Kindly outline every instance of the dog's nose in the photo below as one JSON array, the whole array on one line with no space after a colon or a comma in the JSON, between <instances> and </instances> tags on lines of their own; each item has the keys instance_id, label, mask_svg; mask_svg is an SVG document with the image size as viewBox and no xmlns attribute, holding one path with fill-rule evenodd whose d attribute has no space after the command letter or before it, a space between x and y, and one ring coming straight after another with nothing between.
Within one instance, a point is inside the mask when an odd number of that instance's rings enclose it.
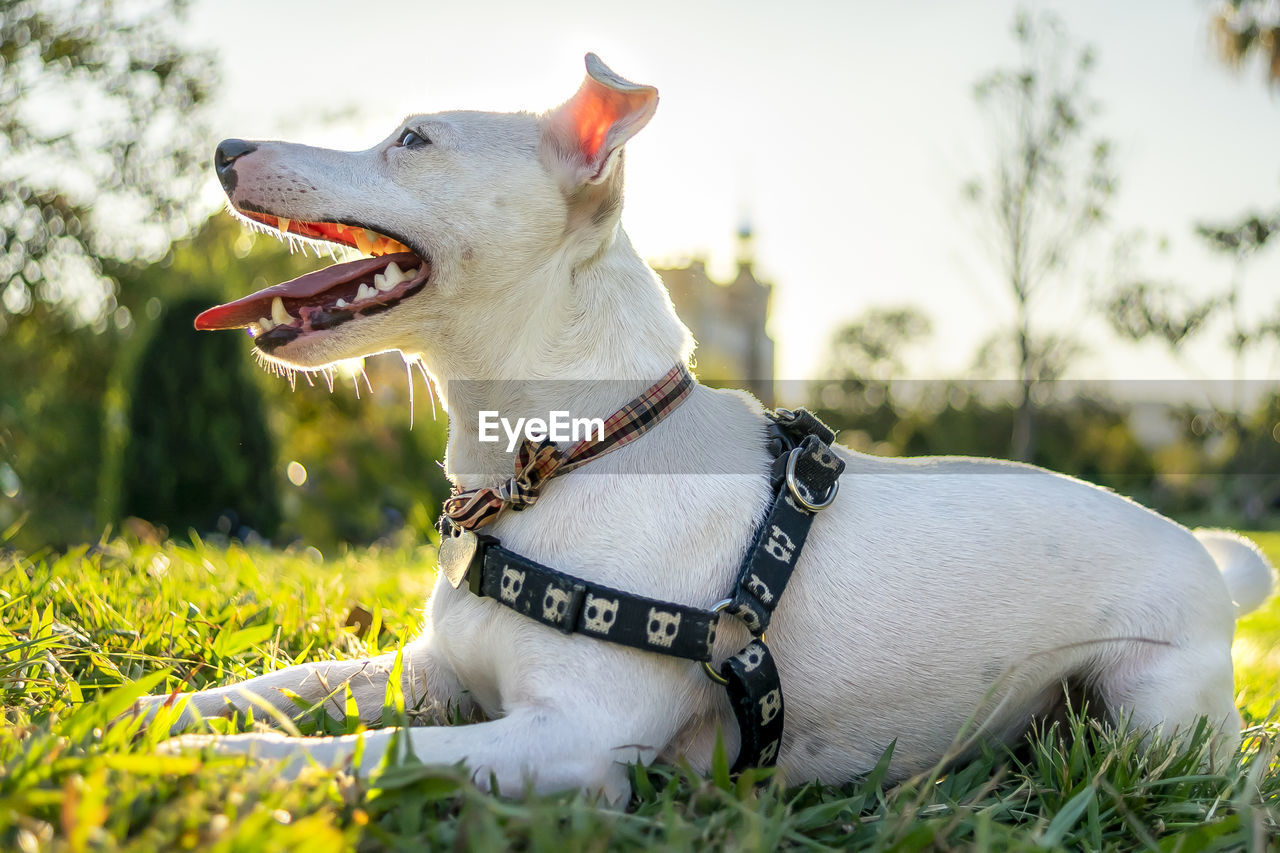
<instances>
[{"instance_id":1,"label":"dog's nose","mask_svg":"<svg viewBox=\"0 0 1280 853\"><path fill-rule=\"evenodd\" d=\"M236 174L234 168L234 161L256 150L255 144L238 139L228 139L221 142L217 147L215 151L214 161L215 171L225 191L229 194L233 192L236 184Z\"/></svg>"}]
</instances>

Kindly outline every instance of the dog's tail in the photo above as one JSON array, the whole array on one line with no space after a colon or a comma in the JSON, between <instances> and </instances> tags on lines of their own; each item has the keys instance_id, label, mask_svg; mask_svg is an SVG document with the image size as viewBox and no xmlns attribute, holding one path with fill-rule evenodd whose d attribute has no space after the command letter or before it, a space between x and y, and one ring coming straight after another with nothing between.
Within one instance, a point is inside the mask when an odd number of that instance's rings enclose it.
<instances>
[{"instance_id":1,"label":"dog's tail","mask_svg":"<svg viewBox=\"0 0 1280 853\"><path fill-rule=\"evenodd\" d=\"M1196 529L1193 534L1209 553L1222 573L1236 607L1237 617L1256 609L1270 596L1275 584L1275 571L1268 560L1255 543L1233 532L1215 529Z\"/></svg>"}]
</instances>

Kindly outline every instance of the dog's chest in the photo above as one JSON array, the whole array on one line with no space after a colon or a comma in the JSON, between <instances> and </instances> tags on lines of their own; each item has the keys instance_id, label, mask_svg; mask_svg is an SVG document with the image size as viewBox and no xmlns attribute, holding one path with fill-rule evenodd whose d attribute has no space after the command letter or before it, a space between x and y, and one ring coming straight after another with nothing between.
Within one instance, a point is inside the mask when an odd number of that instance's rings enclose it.
<instances>
[{"instance_id":1,"label":"dog's chest","mask_svg":"<svg viewBox=\"0 0 1280 853\"><path fill-rule=\"evenodd\" d=\"M722 478L678 477L613 478L594 474L558 483L532 510L509 517L491 528L506 547L594 584L657 600L704 608L725 597L767 496L766 478L745 478L736 500L725 500ZM432 643L474 700L492 717L540 691L561 692L554 684L566 676L578 681L588 671L601 680L623 677L619 668L658 662L660 655L618 659L618 647L591 636L563 634L498 603L440 581L429 604Z\"/></svg>"},{"instance_id":2,"label":"dog's chest","mask_svg":"<svg viewBox=\"0 0 1280 853\"><path fill-rule=\"evenodd\" d=\"M511 684L505 683L503 676L516 662L515 640L496 603L473 596L466 588L456 590L441 576L428 605L428 629L432 636L432 646L452 671L467 694L491 718L501 715L505 706L504 693L510 693Z\"/></svg>"}]
</instances>

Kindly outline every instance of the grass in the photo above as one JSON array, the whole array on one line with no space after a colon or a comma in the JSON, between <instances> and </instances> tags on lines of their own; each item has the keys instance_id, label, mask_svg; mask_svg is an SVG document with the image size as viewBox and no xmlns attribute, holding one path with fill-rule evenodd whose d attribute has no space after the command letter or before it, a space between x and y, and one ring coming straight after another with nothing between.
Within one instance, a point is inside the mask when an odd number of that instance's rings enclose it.
<instances>
[{"instance_id":1,"label":"grass","mask_svg":"<svg viewBox=\"0 0 1280 853\"><path fill-rule=\"evenodd\" d=\"M883 766L868 778L846 786L786 785L768 776L730 778L723 760L708 779L681 767L633 768L635 796L626 812L605 810L579 794L498 799L478 791L459 770L408 765L367 781L314 769L292 784L276 779L270 766L247 766L239 759L157 755L165 723L111 722L138 694L225 682L306 660L361 656L394 649L415 633L434 555L425 547L352 551L323 558L315 550L282 552L118 540L60 555L0 554L0 681L6 725L0 731L0 850L403 850L441 847L556 850L825 847L896 850L1147 849L1157 850L1264 849L1280 844L1280 724L1272 706L1280 695L1280 599L1241 622L1237 651L1239 698L1251 723L1241 755L1223 776L1200 772L1201 739L1182 749L1138 750L1136 741L1078 718L1061 730L1035 731L1016 750L992 750L966 765L887 789L882 783ZM357 605L372 615L363 638L344 622ZM1280 563L1280 534L1261 534L1262 545ZM313 726L346 728L346 721L321 720Z\"/></svg>"}]
</instances>

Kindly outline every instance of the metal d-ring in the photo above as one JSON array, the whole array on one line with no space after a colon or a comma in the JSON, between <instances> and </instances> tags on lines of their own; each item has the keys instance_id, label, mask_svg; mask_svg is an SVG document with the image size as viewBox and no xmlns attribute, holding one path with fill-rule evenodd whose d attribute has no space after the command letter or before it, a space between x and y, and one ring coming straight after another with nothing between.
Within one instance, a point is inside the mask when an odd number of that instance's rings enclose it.
<instances>
[{"instance_id":1,"label":"metal d-ring","mask_svg":"<svg viewBox=\"0 0 1280 853\"><path fill-rule=\"evenodd\" d=\"M711 680L722 685L728 685L728 679L718 673L711 665L711 661L703 661L702 665L706 674ZM716 603L711 609L712 614L718 614L726 610L732 603L734 599L726 598ZM764 643L766 638L765 633L762 632L759 638L760 643Z\"/></svg>"},{"instance_id":2,"label":"metal d-ring","mask_svg":"<svg viewBox=\"0 0 1280 853\"><path fill-rule=\"evenodd\" d=\"M835 500L839 487L839 479L833 482L830 490L824 500L819 503L812 502L801 495L796 478L796 468L798 459L803 447L796 447L788 455L785 476L787 487L794 499L811 512L817 512L830 506Z\"/></svg>"}]
</instances>

